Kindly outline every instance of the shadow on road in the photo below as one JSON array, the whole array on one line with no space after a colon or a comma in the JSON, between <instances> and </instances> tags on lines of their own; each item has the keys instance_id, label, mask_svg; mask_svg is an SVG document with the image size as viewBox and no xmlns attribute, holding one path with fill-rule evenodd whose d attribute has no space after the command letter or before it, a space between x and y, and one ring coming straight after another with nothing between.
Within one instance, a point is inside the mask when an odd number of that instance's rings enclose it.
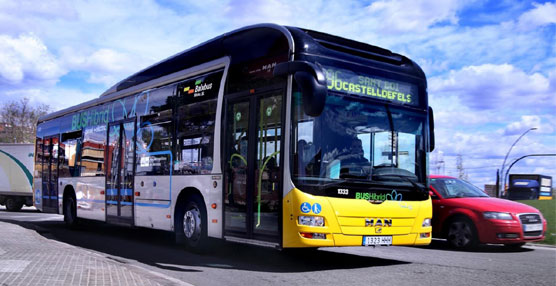
<instances>
[{"instance_id":1,"label":"shadow on road","mask_svg":"<svg viewBox=\"0 0 556 286\"><path fill-rule=\"evenodd\" d=\"M47 238L56 240L105 254L111 259L123 263L128 263L117 257L136 261L162 269L184 272L199 272L203 271L194 268L203 267L268 272L293 272L291 273L340 269L352 269L405 264L409 262L332 252L323 250L289 251L282 251L254 246L223 242L215 243L207 253L197 254L189 252L174 244L173 233L141 228L130 228L89 221L74 230L70 230L61 222L54 221L28 222L0 219L7 222L14 223L36 231Z\"/></svg>"},{"instance_id":2,"label":"shadow on road","mask_svg":"<svg viewBox=\"0 0 556 286\"><path fill-rule=\"evenodd\" d=\"M521 248L516 248L508 247L503 245L487 244L483 244L479 245L474 248L465 250L457 250L451 247L446 240L441 240L433 239L430 245L426 246L422 246L418 248L428 249L443 250L455 252L461 252L484 253L517 253L534 251L534 249L519 247Z\"/></svg>"}]
</instances>

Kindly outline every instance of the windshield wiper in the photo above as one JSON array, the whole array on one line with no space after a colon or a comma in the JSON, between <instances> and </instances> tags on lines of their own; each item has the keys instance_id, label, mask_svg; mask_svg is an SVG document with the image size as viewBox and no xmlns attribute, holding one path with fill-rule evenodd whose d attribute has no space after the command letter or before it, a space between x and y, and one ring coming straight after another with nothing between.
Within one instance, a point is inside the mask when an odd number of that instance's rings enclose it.
<instances>
[{"instance_id":1,"label":"windshield wiper","mask_svg":"<svg viewBox=\"0 0 556 286\"><path fill-rule=\"evenodd\" d=\"M406 176L399 174L392 173L388 173L386 174L373 174L373 177L392 177L399 178L408 182L415 188L420 191L428 194L428 192L424 186L420 185L413 181L407 176Z\"/></svg>"},{"instance_id":2,"label":"windshield wiper","mask_svg":"<svg viewBox=\"0 0 556 286\"><path fill-rule=\"evenodd\" d=\"M364 180L368 180L368 175L364 174L360 174L346 173L341 173L339 176L340 179L355 179Z\"/></svg>"}]
</instances>

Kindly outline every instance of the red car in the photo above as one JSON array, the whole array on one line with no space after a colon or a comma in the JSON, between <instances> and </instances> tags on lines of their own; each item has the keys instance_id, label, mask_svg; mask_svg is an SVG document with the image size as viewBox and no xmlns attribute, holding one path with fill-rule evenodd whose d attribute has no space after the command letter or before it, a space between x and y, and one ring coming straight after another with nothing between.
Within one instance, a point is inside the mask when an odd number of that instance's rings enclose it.
<instances>
[{"instance_id":1,"label":"red car","mask_svg":"<svg viewBox=\"0 0 556 286\"><path fill-rule=\"evenodd\" d=\"M544 239L547 225L546 221L539 210L533 207L517 202L490 197L480 189L465 181L455 178L446 176L430 175L431 195L433 206L433 217L432 221L433 231L433 237L446 238L452 247L464 249L471 248L481 243L503 244L510 247L520 247L527 242L540 241Z\"/></svg>"}]
</instances>

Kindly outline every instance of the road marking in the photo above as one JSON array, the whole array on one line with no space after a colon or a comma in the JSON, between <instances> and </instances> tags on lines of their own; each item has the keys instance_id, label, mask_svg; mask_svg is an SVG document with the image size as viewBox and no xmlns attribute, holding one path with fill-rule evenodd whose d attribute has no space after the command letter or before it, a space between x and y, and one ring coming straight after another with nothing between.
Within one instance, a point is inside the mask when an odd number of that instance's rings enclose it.
<instances>
[{"instance_id":1,"label":"road marking","mask_svg":"<svg viewBox=\"0 0 556 286\"><path fill-rule=\"evenodd\" d=\"M25 268L29 265L31 261L21 260L0 260L0 273L4 272L8 272L19 273L23 272Z\"/></svg>"}]
</instances>

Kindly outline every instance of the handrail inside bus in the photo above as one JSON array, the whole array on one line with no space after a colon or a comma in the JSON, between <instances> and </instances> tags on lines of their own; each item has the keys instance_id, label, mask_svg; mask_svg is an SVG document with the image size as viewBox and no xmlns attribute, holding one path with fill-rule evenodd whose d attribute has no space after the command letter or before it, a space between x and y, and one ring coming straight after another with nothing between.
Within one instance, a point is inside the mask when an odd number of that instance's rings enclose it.
<instances>
[{"instance_id":1,"label":"handrail inside bus","mask_svg":"<svg viewBox=\"0 0 556 286\"><path fill-rule=\"evenodd\" d=\"M257 205L257 223L256 227L259 227L260 225L261 206L262 178L262 174L264 171L268 162L274 157L278 154L280 153L280 151L276 151L269 156L267 158L264 162L260 170L260 173L258 177L258 186Z\"/></svg>"}]
</instances>

